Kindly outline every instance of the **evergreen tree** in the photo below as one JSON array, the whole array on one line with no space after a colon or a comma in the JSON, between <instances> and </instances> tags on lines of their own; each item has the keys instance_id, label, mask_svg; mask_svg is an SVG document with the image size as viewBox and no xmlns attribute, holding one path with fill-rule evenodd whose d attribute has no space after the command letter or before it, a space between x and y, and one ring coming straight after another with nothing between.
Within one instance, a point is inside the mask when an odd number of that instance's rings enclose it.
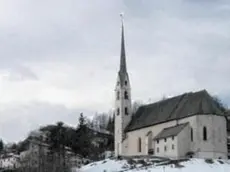
<instances>
[{"instance_id":1,"label":"evergreen tree","mask_svg":"<svg viewBox=\"0 0 230 172\"><path fill-rule=\"evenodd\" d=\"M113 117L109 117L109 122L108 120L107 128L106 128L110 133L114 133L113 129L114 131L114 122Z\"/></svg>"},{"instance_id":2,"label":"evergreen tree","mask_svg":"<svg viewBox=\"0 0 230 172\"><path fill-rule=\"evenodd\" d=\"M81 113L79 119L79 128L81 128L86 126L86 121L84 115L83 117L83 113Z\"/></svg>"},{"instance_id":3,"label":"evergreen tree","mask_svg":"<svg viewBox=\"0 0 230 172\"><path fill-rule=\"evenodd\" d=\"M110 117L109 120L107 127L107 129L110 133L114 133L114 116L112 117ZM114 137L112 137L114 136L110 137L108 141L108 145L107 145L109 150L113 150L114 146Z\"/></svg>"},{"instance_id":4,"label":"evergreen tree","mask_svg":"<svg viewBox=\"0 0 230 172\"><path fill-rule=\"evenodd\" d=\"M2 152L4 148L4 144L2 140L0 140L0 154Z\"/></svg>"},{"instance_id":5,"label":"evergreen tree","mask_svg":"<svg viewBox=\"0 0 230 172\"><path fill-rule=\"evenodd\" d=\"M60 172L64 170L65 168L65 144L66 146L65 132L64 123L62 122L57 122L56 126L50 131L50 149L53 155L54 158L56 154L57 156L57 162L58 170L62 170Z\"/></svg>"},{"instance_id":6,"label":"evergreen tree","mask_svg":"<svg viewBox=\"0 0 230 172\"><path fill-rule=\"evenodd\" d=\"M89 157L92 149L91 138L91 133L89 132L89 128L87 127L85 118L83 114L84 113L81 113L79 119L79 125L76 131L76 145L74 145L74 150L80 154L84 157Z\"/></svg>"}]
</instances>

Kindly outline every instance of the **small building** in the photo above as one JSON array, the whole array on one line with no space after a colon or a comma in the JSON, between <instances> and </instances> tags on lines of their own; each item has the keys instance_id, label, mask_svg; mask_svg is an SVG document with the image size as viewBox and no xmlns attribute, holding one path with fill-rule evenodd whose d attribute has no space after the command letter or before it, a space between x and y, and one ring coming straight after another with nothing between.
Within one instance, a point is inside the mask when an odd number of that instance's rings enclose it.
<instances>
[{"instance_id":1,"label":"small building","mask_svg":"<svg viewBox=\"0 0 230 172\"><path fill-rule=\"evenodd\" d=\"M190 151L190 142L189 144L190 136L186 133L189 133L189 123L185 123L183 124L179 124L175 126L166 128L163 129L154 139L156 146L155 144L155 149L154 151L156 156L165 157L175 158L176 157L182 157L187 153ZM180 148L184 147L183 148L183 149Z\"/></svg>"},{"instance_id":2,"label":"small building","mask_svg":"<svg viewBox=\"0 0 230 172\"><path fill-rule=\"evenodd\" d=\"M1 158L0 161L0 168L3 169L15 169L19 167L20 166L19 159L19 155L17 154L11 153L7 153L9 154L2 154L0 158Z\"/></svg>"}]
</instances>

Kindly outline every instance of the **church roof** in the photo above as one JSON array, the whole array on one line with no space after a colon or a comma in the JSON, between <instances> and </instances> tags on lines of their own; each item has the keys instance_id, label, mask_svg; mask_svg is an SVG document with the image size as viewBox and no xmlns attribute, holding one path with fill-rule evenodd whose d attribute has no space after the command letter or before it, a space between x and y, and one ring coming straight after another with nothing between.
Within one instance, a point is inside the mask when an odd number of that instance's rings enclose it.
<instances>
[{"instance_id":1,"label":"church roof","mask_svg":"<svg viewBox=\"0 0 230 172\"><path fill-rule=\"evenodd\" d=\"M130 131L146 127L165 122L169 121L183 118L188 117L194 115L205 114L224 115L224 113L221 109L217 102L210 96L206 90L202 90L202 91L186 93L175 97L164 100L151 104L145 105L140 107L134 115L129 125L127 126L125 131Z\"/></svg>"},{"instance_id":2,"label":"church roof","mask_svg":"<svg viewBox=\"0 0 230 172\"><path fill-rule=\"evenodd\" d=\"M187 127L188 123L182 123L184 124L180 124L172 127L165 128L154 138L155 140L158 139L162 139L173 136L177 136L185 127L186 125Z\"/></svg>"}]
</instances>

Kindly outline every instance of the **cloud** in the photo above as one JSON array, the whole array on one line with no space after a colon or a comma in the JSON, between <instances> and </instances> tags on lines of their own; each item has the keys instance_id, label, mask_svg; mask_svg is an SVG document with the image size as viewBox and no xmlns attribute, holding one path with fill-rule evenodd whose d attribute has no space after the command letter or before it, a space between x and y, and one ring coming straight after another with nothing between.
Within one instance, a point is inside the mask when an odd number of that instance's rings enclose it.
<instances>
[{"instance_id":1,"label":"cloud","mask_svg":"<svg viewBox=\"0 0 230 172\"><path fill-rule=\"evenodd\" d=\"M13 81L17 81L34 80L38 80L38 78L28 67L22 66L14 66L10 68L3 68L1 74L2 72L2 76L4 80Z\"/></svg>"},{"instance_id":2,"label":"cloud","mask_svg":"<svg viewBox=\"0 0 230 172\"><path fill-rule=\"evenodd\" d=\"M59 121L63 121L64 123L69 125L73 127L76 127L78 123L78 118L81 112L84 112L84 115L90 118L93 114L92 112L86 109L80 109L68 108L62 105L57 105L59 104L53 105L48 103L42 102L31 102L27 104L21 104L7 105L1 104L0 109L1 117L0 126L0 134L5 142L11 142L17 140L22 140L28 135L29 131L36 129L47 124L54 124Z\"/></svg>"},{"instance_id":3,"label":"cloud","mask_svg":"<svg viewBox=\"0 0 230 172\"><path fill-rule=\"evenodd\" d=\"M6 140L17 140L26 134L29 130L45 123L51 123L59 119L68 120L74 117L65 115L81 109L91 115L98 111L107 111L113 107L114 89L119 65L120 39L120 23L119 14L124 11L125 16L125 33L128 69L130 76L133 100L140 100L144 102L159 100L162 96L170 96L203 89L207 89L211 94L219 96L225 104L230 105L230 82L229 78L230 70L229 66L230 58L229 46L230 42L230 2L226 0L210 1L174 0L176 1L164 0L160 1L154 0L139 1L135 0L119 0L115 1L99 0L95 1L89 0L82 1L74 0L51 0L47 1L43 0L38 1L22 0L18 2L11 0L2 0L0 5L0 103L2 110L0 114L2 122L0 130ZM11 129L16 124L20 125L16 136ZM45 114L51 114L49 120L43 121L43 113L43 109ZM21 118L14 114L23 114Z\"/></svg>"}]
</instances>

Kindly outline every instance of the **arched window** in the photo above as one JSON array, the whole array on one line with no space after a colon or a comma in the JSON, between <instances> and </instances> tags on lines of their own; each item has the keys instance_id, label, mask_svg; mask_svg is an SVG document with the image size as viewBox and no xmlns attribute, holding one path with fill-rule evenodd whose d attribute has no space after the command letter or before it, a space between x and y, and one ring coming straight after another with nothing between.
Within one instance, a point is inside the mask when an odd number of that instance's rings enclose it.
<instances>
[{"instance_id":1,"label":"arched window","mask_svg":"<svg viewBox=\"0 0 230 172\"><path fill-rule=\"evenodd\" d=\"M192 143L193 141L193 129L192 127L190 132L192 132L190 134Z\"/></svg>"},{"instance_id":2,"label":"arched window","mask_svg":"<svg viewBox=\"0 0 230 172\"><path fill-rule=\"evenodd\" d=\"M127 99L128 99L128 92L126 90L124 93L124 98Z\"/></svg>"},{"instance_id":3,"label":"arched window","mask_svg":"<svg viewBox=\"0 0 230 172\"><path fill-rule=\"evenodd\" d=\"M120 93L121 92L117 91L117 97L116 95L118 101L120 98Z\"/></svg>"},{"instance_id":4,"label":"arched window","mask_svg":"<svg viewBox=\"0 0 230 172\"><path fill-rule=\"evenodd\" d=\"M117 109L117 115L121 114L120 113L120 109L118 107Z\"/></svg>"},{"instance_id":5,"label":"arched window","mask_svg":"<svg viewBox=\"0 0 230 172\"><path fill-rule=\"evenodd\" d=\"M138 138L138 152L141 152L141 138Z\"/></svg>"},{"instance_id":6,"label":"arched window","mask_svg":"<svg viewBox=\"0 0 230 172\"><path fill-rule=\"evenodd\" d=\"M203 130L203 140L206 141L207 139L207 129L204 125Z\"/></svg>"},{"instance_id":7,"label":"arched window","mask_svg":"<svg viewBox=\"0 0 230 172\"><path fill-rule=\"evenodd\" d=\"M129 108L125 107L125 115L128 115L128 109Z\"/></svg>"},{"instance_id":8,"label":"arched window","mask_svg":"<svg viewBox=\"0 0 230 172\"><path fill-rule=\"evenodd\" d=\"M127 81L125 81L125 85L127 85Z\"/></svg>"}]
</instances>

